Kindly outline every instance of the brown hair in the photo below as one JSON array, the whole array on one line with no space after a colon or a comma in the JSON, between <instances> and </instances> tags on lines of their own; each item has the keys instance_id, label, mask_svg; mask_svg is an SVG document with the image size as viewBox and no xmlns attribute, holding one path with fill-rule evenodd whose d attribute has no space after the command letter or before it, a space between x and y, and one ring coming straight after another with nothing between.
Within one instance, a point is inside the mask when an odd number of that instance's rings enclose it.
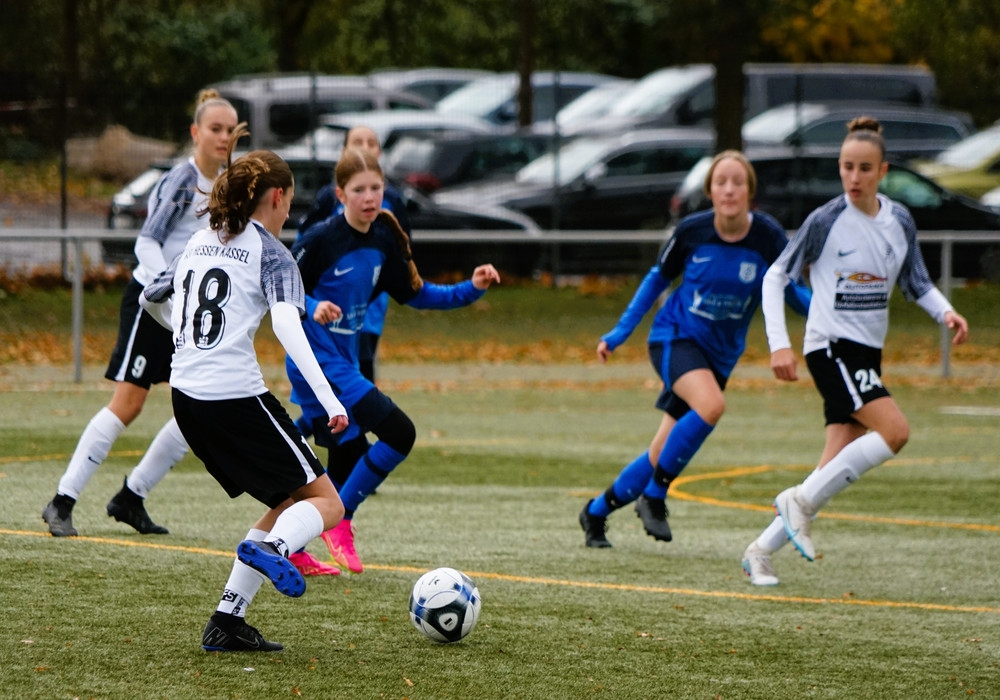
<instances>
[{"instance_id":1,"label":"brown hair","mask_svg":"<svg viewBox=\"0 0 1000 700\"><path fill-rule=\"evenodd\" d=\"M848 133L844 140L845 143L850 140L855 140L864 141L875 144L879 148L883 161L886 153L886 147L884 138L882 134L883 130L881 124L876 118L863 115L854 119L847 124Z\"/></svg>"},{"instance_id":2,"label":"brown hair","mask_svg":"<svg viewBox=\"0 0 1000 700\"><path fill-rule=\"evenodd\" d=\"M227 167L216 179L209 197L208 208L210 229L221 233L224 241L242 232L265 194L272 188L288 189L294 186L294 177L287 163L271 151L261 150L253 151L233 161L232 156L235 145L240 138L249 134L245 122L238 124L230 136L227 154Z\"/></svg>"},{"instance_id":3,"label":"brown hair","mask_svg":"<svg viewBox=\"0 0 1000 700\"><path fill-rule=\"evenodd\" d=\"M335 182L341 190L345 189L348 183L353 176L361 172L375 172L384 181L384 174L376 156L366 149L348 148L343 151L335 169ZM411 287L415 290L422 289L423 281L414 262L408 236L393 213L383 207L377 216L377 220L388 226L393 233L405 260L408 264Z\"/></svg>"},{"instance_id":4,"label":"brown hair","mask_svg":"<svg viewBox=\"0 0 1000 700\"><path fill-rule=\"evenodd\" d=\"M230 101L222 97L218 91L214 89L202 89L199 93L196 101L196 105L193 117L193 124L200 124L205 112L212 107L219 106L227 107L235 113L235 108Z\"/></svg>"},{"instance_id":5,"label":"brown hair","mask_svg":"<svg viewBox=\"0 0 1000 700\"><path fill-rule=\"evenodd\" d=\"M712 161L707 172L703 185L703 192L711 199L711 183L714 172L718 164L723 160L730 159L735 160L743 166L746 172L749 198L752 200L755 196L757 184L757 178L755 170L747 157L740 151L731 149L722 151L715 156Z\"/></svg>"}]
</instances>

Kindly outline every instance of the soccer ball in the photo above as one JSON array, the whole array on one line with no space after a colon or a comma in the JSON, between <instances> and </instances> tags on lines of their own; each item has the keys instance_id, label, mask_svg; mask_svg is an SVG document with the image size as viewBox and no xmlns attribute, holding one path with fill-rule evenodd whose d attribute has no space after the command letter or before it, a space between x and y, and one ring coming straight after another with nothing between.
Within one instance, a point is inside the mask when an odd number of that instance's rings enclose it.
<instances>
[{"instance_id":1,"label":"soccer ball","mask_svg":"<svg viewBox=\"0 0 1000 700\"><path fill-rule=\"evenodd\" d=\"M472 580L463 573L453 568L443 567L425 573L415 583L409 601L410 618L414 626L431 640L442 643L456 642L468 635L477 623L481 606L481 598L478 589Z\"/></svg>"}]
</instances>

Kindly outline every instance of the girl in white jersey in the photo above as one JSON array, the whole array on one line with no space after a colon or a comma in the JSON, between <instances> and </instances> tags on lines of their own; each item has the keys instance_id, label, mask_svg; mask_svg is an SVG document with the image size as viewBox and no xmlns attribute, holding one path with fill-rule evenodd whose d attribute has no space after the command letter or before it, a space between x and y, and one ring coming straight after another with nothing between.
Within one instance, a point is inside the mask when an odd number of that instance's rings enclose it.
<instances>
[{"instance_id":1,"label":"girl in white jersey","mask_svg":"<svg viewBox=\"0 0 1000 700\"><path fill-rule=\"evenodd\" d=\"M195 155L170 169L160 180L149 197L149 214L136 241L135 254L139 262L124 292L120 310L119 335L105 376L116 383L111 401L92 418L81 436L53 499L43 510L42 517L54 537L78 535L72 523L72 510L86 484L109 453L118 436L139 416L152 384L168 381L172 346L169 334L140 309L138 298L143 288L181 252L192 234L205 223L198 216L205 209L206 196L225 161L229 138L237 124L237 113L231 104L212 89L201 91L190 130ZM142 534L167 534L167 529L152 522L142 502L148 492L188 450L173 418L161 429L137 467L131 472L122 488L107 505L108 515L135 528Z\"/></svg>"},{"instance_id":2,"label":"girl in white jersey","mask_svg":"<svg viewBox=\"0 0 1000 700\"><path fill-rule=\"evenodd\" d=\"M844 194L812 212L763 280L763 309L773 372L780 381L797 381L797 363L785 325L782 291L789 279L801 280L807 271L813 294L805 329L804 350L807 365L824 402L826 440L817 468L800 484L783 491L774 501L777 517L744 552L743 567L754 586L778 584L770 556L789 540L809 562L815 557L810 524L821 507L865 472L893 457L908 442L909 424L881 381L881 356L888 325L888 300L894 284L938 322L955 331L953 344L961 344L967 337L968 325L931 281L917 243L917 231L908 209L878 193L878 186L888 169L880 123L874 119L862 116L851 122L840 152L839 165Z\"/></svg>"},{"instance_id":3,"label":"girl in white jersey","mask_svg":"<svg viewBox=\"0 0 1000 700\"><path fill-rule=\"evenodd\" d=\"M276 237L287 218L295 187L288 165L270 151L254 151L228 165L214 185L209 201L209 227L196 232L175 262L144 289L141 303L159 322L172 329L174 349L170 377L174 415L186 442L232 499L245 492L269 507L237 547L237 558L216 611L204 629L202 647L208 651L278 651L283 646L267 640L244 620L245 611L266 578L283 594L294 597L304 594L305 581L287 557L342 519L345 510L331 480L279 401L266 388L252 341L261 319L269 312L275 335L300 368L328 416L330 432L340 432L348 426L347 412L335 396L311 350L300 321L306 306L301 275L289 251ZM230 137L229 152L246 131L241 124Z\"/></svg>"}]
</instances>

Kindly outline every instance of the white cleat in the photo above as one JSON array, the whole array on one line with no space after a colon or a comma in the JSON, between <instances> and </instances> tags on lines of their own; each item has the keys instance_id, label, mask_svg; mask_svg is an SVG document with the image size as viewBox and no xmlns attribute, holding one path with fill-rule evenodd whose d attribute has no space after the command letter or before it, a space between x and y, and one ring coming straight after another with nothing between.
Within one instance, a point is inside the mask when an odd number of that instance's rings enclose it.
<instances>
[{"instance_id":1,"label":"white cleat","mask_svg":"<svg viewBox=\"0 0 1000 700\"><path fill-rule=\"evenodd\" d=\"M771 559L771 554L766 552L757 545L755 540L746 549L743 557L742 568L750 578L750 584L757 586L775 586L779 584Z\"/></svg>"},{"instance_id":2,"label":"white cleat","mask_svg":"<svg viewBox=\"0 0 1000 700\"><path fill-rule=\"evenodd\" d=\"M778 515L782 518L784 529L788 538L804 558L812 562L815 558L815 549L811 539L811 521L816 512L804 504L798 496L798 485L785 490L775 498L774 505Z\"/></svg>"}]
</instances>

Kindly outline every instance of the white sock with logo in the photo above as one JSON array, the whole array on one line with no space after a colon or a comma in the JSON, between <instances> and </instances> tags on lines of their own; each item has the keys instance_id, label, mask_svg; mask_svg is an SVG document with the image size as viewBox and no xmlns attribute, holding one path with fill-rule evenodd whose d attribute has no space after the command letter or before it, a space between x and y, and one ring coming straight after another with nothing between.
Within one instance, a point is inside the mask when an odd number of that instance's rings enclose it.
<instances>
[{"instance_id":1,"label":"white sock with logo","mask_svg":"<svg viewBox=\"0 0 1000 700\"><path fill-rule=\"evenodd\" d=\"M798 497L815 511L821 508L835 495L857 480L867 471L891 458L894 454L884 439L879 433L872 431L846 445L835 457L822 467L815 470L803 481L798 490Z\"/></svg>"},{"instance_id":2,"label":"white sock with logo","mask_svg":"<svg viewBox=\"0 0 1000 700\"><path fill-rule=\"evenodd\" d=\"M271 531L267 536L264 541L278 545L280 553L284 556L303 548L313 539L319 536L323 530L323 516L311 502L303 500L295 503L283 511L277 519ZM282 547L279 541L284 543L285 551L281 551Z\"/></svg>"},{"instance_id":3,"label":"white sock with logo","mask_svg":"<svg viewBox=\"0 0 1000 700\"><path fill-rule=\"evenodd\" d=\"M247 608L266 579L263 574L236 559L219 604L216 611L244 618ZM258 529L251 529L247 534L245 539L260 541L264 539L268 533Z\"/></svg>"},{"instance_id":4,"label":"white sock with logo","mask_svg":"<svg viewBox=\"0 0 1000 700\"><path fill-rule=\"evenodd\" d=\"M58 485L57 493L77 499L99 466L106 458L116 440L125 429L125 425L109 408L103 407L90 421L81 436L65 472Z\"/></svg>"}]
</instances>

